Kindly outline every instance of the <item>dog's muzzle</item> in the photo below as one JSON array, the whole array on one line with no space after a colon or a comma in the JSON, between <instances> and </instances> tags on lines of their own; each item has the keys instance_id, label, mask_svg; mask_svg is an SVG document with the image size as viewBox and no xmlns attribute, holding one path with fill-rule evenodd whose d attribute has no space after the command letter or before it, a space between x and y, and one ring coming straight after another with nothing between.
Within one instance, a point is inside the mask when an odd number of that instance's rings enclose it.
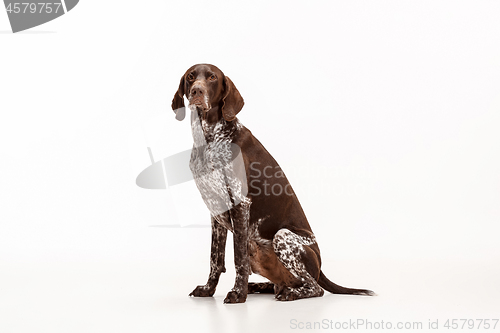
<instances>
[{"instance_id":1,"label":"dog's muzzle","mask_svg":"<svg viewBox=\"0 0 500 333\"><path fill-rule=\"evenodd\" d=\"M211 104L210 106L208 95L208 92L204 83L200 81L196 81L191 88L190 93L189 101L191 109L194 105L198 111L208 112L211 108Z\"/></svg>"}]
</instances>

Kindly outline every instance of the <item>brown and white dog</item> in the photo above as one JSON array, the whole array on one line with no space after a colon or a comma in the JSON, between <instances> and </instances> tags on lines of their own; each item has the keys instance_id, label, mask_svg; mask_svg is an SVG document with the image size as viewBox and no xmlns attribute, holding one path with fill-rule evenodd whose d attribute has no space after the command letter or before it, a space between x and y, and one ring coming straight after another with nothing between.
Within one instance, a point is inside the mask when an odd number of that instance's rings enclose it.
<instances>
[{"instance_id":1,"label":"brown and white dog","mask_svg":"<svg viewBox=\"0 0 500 333\"><path fill-rule=\"evenodd\" d=\"M190 168L201 195L211 214L212 236L209 279L207 283L194 289L189 296L205 297L213 295L221 273L225 271L225 249L227 229L234 233L234 259L236 271L235 285L225 298L224 303L244 303L248 293L274 293L277 300L287 301L324 295L323 288L332 293L341 294L374 295L371 290L345 288L331 282L321 271L320 251L317 242L296 195L278 164L266 149L236 117L244 105L243 99L231 80L215 66L207 64L200 64L190 67L182 77L172 102L172 107L179 121L185 116L184 95L189 101L194 142L190 163ZM248 277L252 272L268 278L271 282L259 283L248 283Z\"/></svg>"}]
</instances>

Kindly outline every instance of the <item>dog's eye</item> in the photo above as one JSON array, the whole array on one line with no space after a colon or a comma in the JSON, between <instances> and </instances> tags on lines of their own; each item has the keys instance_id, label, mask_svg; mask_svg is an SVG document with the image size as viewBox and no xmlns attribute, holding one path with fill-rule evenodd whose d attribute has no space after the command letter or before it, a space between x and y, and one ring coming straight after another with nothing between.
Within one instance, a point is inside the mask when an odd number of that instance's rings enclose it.
<instances>
[{"instance_id":1,"label":"dog's eye","mask_svg":"<svg viewBox=\"0 0 500 333\"><path fill-rule=\"evenodd\" d=\"M190 82L191 81L195 79L194 75L191 73L187 76L187 78Z\"/></svg>"},{"instance_id":2,"label":"dog's eye","mask_svg":"<svg viewBox=\"0 0 500 333\"><path fill-rule=\"evenodd\" d=\"M211 76L210 74L209 80L211 81L215 81L217 78L213 73Z\"/></svg>"}]
</instances>

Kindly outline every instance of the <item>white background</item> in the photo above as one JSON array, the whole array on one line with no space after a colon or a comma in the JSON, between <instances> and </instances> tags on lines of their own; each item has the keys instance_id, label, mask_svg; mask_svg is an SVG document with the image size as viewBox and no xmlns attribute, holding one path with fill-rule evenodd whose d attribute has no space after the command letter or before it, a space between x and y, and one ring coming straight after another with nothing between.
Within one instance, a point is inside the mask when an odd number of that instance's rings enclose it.
<instances>
[{"instance_id":1,"label":"white background","mask_svg":"<svg viewBox=\"0 0 500 333\"><path fill-rule=\"evenodd\" d=\"M22 33L11 34L7 14L0 10L0 157L0 332L97 332L264 331L292 331L291 320L304 323L324 320L421 321L425 330L429 320L439 320L440 329L447 319L499 319L500 123L500 3L495 1L433 1L241 2L83 1L65 16ZM322 298L280 304L269 295L252 295L244 305L222 305L222 300L233 284L232 239L228 241L227 269L213 299L194 299L186 296L196 285L204 283L208 274L210 232L208 228L172 228L165 225L208 224L208 215L192 182L166 190L146 190L135 186L135 178L150 162L147 147L151 147L156 160L189 148L192 142L188 119L179 124L169 106L183 72L194 63L214 63L232 79L246 101L239 118L277 159L295 189L322 249L323 271L334 281L347 286L373 289L380 295L373 298L325 294Z\"/></svg>"}]
</instances>

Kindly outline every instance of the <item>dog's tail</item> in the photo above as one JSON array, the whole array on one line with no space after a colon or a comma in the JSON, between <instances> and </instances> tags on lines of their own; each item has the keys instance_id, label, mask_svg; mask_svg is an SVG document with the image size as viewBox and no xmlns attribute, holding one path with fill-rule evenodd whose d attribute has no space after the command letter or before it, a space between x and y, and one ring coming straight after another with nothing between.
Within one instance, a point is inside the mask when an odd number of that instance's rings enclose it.
<instances>
[{"instance_id":1,"label":"dog's tail","mask_svg":"<svg viewBox=\"0 0 500 333\"><path fill-rule=\"evenodd\" d=\"M364 295L373 296L377 295L373 291L365 289L360 289L346 288L338 285L332 282L326 277L322 271L320 271L320 276L318 282L319 285L323 288L331 293L336 294L341 294Z\"/></svg>"}]
</instances>

